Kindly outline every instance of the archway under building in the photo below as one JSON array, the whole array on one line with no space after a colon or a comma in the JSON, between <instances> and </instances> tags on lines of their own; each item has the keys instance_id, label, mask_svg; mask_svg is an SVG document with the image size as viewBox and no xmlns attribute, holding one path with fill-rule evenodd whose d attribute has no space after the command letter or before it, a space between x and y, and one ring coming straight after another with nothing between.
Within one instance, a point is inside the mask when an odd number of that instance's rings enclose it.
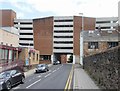
<instances>
[{"instance_id":1,"label":"archway under building","mask_svg":"<svg viewBox=\"0 0 120 91\"><path fill-rule=\"evenodd\" d=\"M71 53L54 53L53 57L53 61L60 61L60 63L73 63L73 54Z\"/></svg>"}]
</instances>

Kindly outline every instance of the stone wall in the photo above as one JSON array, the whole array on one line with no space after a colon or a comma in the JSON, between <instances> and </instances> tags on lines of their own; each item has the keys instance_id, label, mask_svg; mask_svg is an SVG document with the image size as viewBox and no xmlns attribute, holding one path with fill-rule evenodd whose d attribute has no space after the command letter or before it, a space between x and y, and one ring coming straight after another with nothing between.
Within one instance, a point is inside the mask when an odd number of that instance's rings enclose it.
<instances>
[{"instance_id":1,"label":"stone wall","mask_svg":"<svg viewBox=\"0 0 120 91\"><path fill-rule=\"evenodd\" d=\"M100 88L105 89L118 89L120 82L120 73L119 75L120 69L120 59L119 55L120 56L118 52L120 51L120 45L119 47L113 48L110 49L104 52L97 54L85 57L84 60L84 66L83 66L84 68L93 79L97 82L100 87Z\"/></svg>"}]
</instances>

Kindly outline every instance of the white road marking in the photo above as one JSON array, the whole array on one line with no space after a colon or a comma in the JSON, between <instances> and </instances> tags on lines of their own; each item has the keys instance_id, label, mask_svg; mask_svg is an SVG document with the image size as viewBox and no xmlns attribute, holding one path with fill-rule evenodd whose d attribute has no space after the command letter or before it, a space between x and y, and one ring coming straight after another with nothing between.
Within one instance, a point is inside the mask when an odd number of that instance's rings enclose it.
<instances>
[{"instance_id":1,"label":"white road marking","mask_svg":"<svg viewBox=\"0 0 120 91\"><path fill-rule=\"evenodd\" d=\"M53 72L54 73L56 70L53 71Z\"/></svg>"},{"instance_id":2,"label":"white road marking","mask_svg":"<svg viewBox=\"0 0 120 91\"><path fill-rule=\"evenodd\" d=\"M46 75L45 78L49 76L50 75L52 74L50 73Z\"/></svg>"},{"instance_id":3,"label":"white road marking","mask_svg":"<svg viewBox=\"0 0 120 91\"><path fill-rule=\"evenodd\" d=\"M51 70L48 71L51 72Z\"/></svg>"},{"instance_id":4,"label":"white road marking","mask_svg":"<svg viewBox=\"0 0 120 91\"><path fill-rule=\"evenodd\" d=\"M42 75L37 76L40 78L41 76Z\"/></svg>"},{"instance_id":5,"label":"white road marking","mask_svg":"<svg viewBox=\"0 0 120 91\"><path fill-rule=\"evenodd\" d=\"M12 88L15 89L19 89L21 87L17 86L19 87Z\"/></svg>"},{"instance_id":6,"label":"white road marking","mask_svg":"<svg viewBox=\"0 0 120 91\"><path fill-rule=\"evenodd\" d=\"M60 68L56 69L59 70L59 69Z\"/></svg>"},{"instance_id":7,"label":"white road marking","mask_svg":"<svg viewBox=\"0 0 120 91\"><path fill-rule=\"evenodd\" d=\"M38 80L26 87L27 88L29 88L40 81L42 80L40 79Z\"/></svg>"}]
</instances>

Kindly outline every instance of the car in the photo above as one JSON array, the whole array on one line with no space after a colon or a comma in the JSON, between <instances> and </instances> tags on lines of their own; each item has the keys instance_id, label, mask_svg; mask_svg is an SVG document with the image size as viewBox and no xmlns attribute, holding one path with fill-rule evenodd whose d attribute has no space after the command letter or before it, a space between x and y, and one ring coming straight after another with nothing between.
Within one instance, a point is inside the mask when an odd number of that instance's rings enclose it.
<instances>
[{"instance_id":1,"label":"car","mask_svg":"<svg viewBox=\"0 0 120 91\"><path fill-rule=\"evenodd\" d=\"M40 64L38 65L37 66L35 71L36 73L41 72L45 72L49 71L49 68L47 64Z\"/></svg>"},{"instance_id":2,"label":"car","mask_svg":"<svg viewBox=\"0 0 120 91\"><path fill-rule=\"evenodd\" d=\"M0 90L10 90L12 87L13 86L19 83L24 83L25 77L24 73L18 70L10 70L2 72L0 74Z\"/></svg>"},{"instance_id":3,"label":"car","mask_svg":"<svg viewBox=\"0 0 120 91\"><path fill-rule=\"evenodd\" d=\"M60 61L54 61L53 64L54 65L60 64Z\"/></svg>"}]
</instances>

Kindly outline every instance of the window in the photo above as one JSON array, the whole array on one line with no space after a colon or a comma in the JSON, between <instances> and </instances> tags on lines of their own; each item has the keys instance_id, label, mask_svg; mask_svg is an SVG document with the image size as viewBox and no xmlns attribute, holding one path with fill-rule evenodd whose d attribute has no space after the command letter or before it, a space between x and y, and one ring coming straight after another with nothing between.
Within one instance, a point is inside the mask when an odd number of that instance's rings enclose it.
<instances>
[{"instance_id":1,"label":"window","mask_svg":"<svg viewBox=\"0 0 120 91\"><path fill-rule=\"evenodd\" d=\"M54 36L54 38L73 38L73 36Z\"/></svg>"},{"instance_id":2,"label":"window","mask_svg":"<svg viewBox=\"0 0 120 91\"><path fill-rule=\"evenodd\" d=\"M17 58L17 51L14 51L14 62Z\"/></svg>"},{"instance_id":3,"label":"window","mask_svg":"<svg viewBox=\"0 0 120 91\"><path fill-rule=\"evenodd\" d=\"M54 25L54 27L73 27L73 25Z\"/></svg>"},{"instance_id":4,"label":"window","mask_svg":"<svg viewBox=\"0 0 120 91\"><path fill-rule=\"evenodd\" d=\"M73 49L73 47L54 47L54 49Z\"/></svg>"},{"instance_id":5,"label":"window","mask_svg":"<svg viewBox=\"0 0 120 91\"><path fill-rule=\"evenodd\" d=\"M33 44L29 43L19 43L20 45L27 46L33 46Z\"/></svg>"},{"instance_id":6,"label":"window","mask_svg":"<svg viewBox=\"0 0 120 91\"><path fill-rule=\"evenodd\" d=\"M37 62L38 60L38 53L37 55Z\"/></svg>"},{"instance_id":7,"label":"window","mask_svg":"<svg viewBox=\"0 0 120 91\"><path fill-rule=\"evenodd\" d=\"M33 61L35 61L35 53L33 53Z\"/></svg>"},{"instance_id":8,"label":"window","mask_svg":"<svg viewBox=\"0 0 120 91\"><path fill-rule=\"evenodd\" d=\"M20 35L33 35L33 33L20 33Z\"/></svg>"},{"instance_id":9,"label":"window","mask_svg":"<svg viewBox=\"0 0 120 91\"><path fill-rule=\"evenodd\" d=\"M19 38L19 40L33 40L33 38Z\"/></svg>"},{"instance_id":10,"label":"window","mask_svg":"<svg viewBox=\"0 0 120 91\"><path fill-rule=\"evenodd\" d=\"M9 59L8 57L9 61L12 61L12 57L13 51L11 50L9 50Z\"/></svg>"},{"instance_id":11,"label":"window","mask_svg":"<svg viewBox=\"0 0 120 91\"><path fill-rule=\"evenodd\" d=\"M49 55L40 55L40 59L43 60L51 60L51 56Z\"/></svg>"},{"instance_id":12,"label":"window","mask_svg":"<svg viewBox=\"0 0 120 91\"><path fill-rule=\"evenodd\" d=\"M108 42L108 48L109 48L113 47L118 46L118 42Z\"/></svg>"},{"instance_id":13,"label":"window","mask_svg":"<svg viewBox=\"0 0 120 91\"><path fill-rule=\"evenodd\" d=\"M22 28L21 26L20 30L32 30L32 28Z\"/></svg>"},{"instance_id":14,"label":"window","mask_svg":"<svg viewBox=\"0 0 120 91\"><path fill-rule=\"evenodd\" d=\"M54 43L61 44L72 44L74 42L72 41L54 41Z\"/></svg>"},{"instance_id":15,"label":"window","mask_svg":"<svg viewBox=\"0 0 120 91\"><path fill-rule=\"evenodd\" d=\"M110 23L110 21L98 21L95 23Z\"/></svg>"},{"instance_id":16,"label":"window","mask_svg":"<svg viewBox=\"0 0 120 91\"><path fill-rule=\"evenodd\" d=\"M70 30L66 31L62 31L56 30L58 31L54 30L54 33L73 33L72 29L70 32Z\"/></svg>"},{"instance_id":17,"label":"window","mask_svg":"<svg viewBox=\"0 0 120 91\"><path fill-rule=\"evenodd\" d=\"M73 22L73 20L71 19L67 20L54 20L54 22Z\"/></svg>"},{"instance_id":18,"label":"window","mask_svg":"<svg viewBox=\"0 0 120 91\"><path fill-rule=\"evenodd\" d=\"M3 59L7 59L8 55L8 50L4 50L5 52L5 58Z\"/></svg>"},{"instance_id":19,"label":"window","mask_svg":"<svg viewBox=\"0 0 120 91\"><path fill-rule=\"evenodd\" d=\"M88 42L88 49L98 49L98 42Z\"/></svg>"},{"instance_id":20,"label":"window","mask_svg":"<svg viewBox=\"0 0 120 91\"><path fill-rule=\"evenodd\" d=\"M2 59L2 58L3 52L2 54L3 50L1 48L0 50L0 59Z\"/></svg>"},{"instance_id":21,"label":"window","mask_svg":"<svg viewBox=\"0 0 120 91\"><path fill-rule=\"evenodd\" d=\"M32 22L20 22L20 24L29 25L27 24L32 24Z\"/></svg>"}]
</instances>

